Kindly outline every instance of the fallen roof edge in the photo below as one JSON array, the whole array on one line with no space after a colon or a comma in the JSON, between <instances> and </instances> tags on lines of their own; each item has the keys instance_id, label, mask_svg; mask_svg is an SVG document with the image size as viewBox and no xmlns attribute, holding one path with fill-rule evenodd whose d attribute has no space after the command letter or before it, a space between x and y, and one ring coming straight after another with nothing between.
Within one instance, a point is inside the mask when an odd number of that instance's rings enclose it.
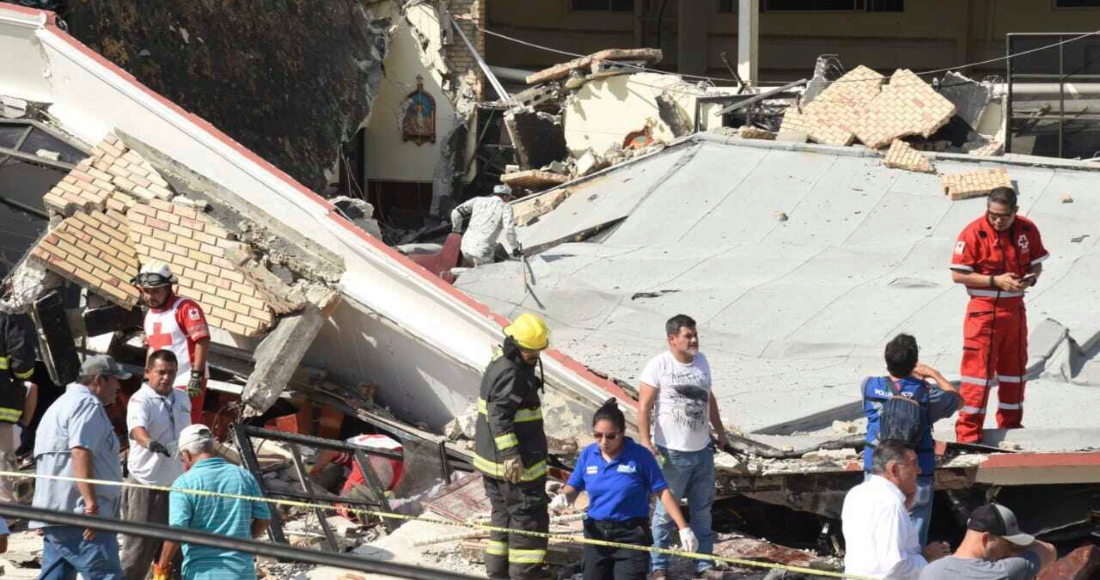
<instances>
[{"instance_id":1,"label":"fallen roof edge","mask_svg":"<svg viewBox=\"0 0 1100 580\"><path fill-rule=\"evenodd\" d=\"M303 202L312 202L318 219L327 218L327 231L345 230L374 252L358 252L371 263L402 278L415 281L416 287L426 290L465 311L463 317L487 332L500 335L500 330L509 323L507 319L426 270L393 248L374 238L343 217L330 202L309 189L199 116L190 112L141 83L132 75L82 43L59 26L54 12L0 3L0 20L38 29L40 42L60 44L70 52L65 56L108 85L138 93L146 99L131 98L165 122L197 139L210 139L204 144L258 182L277 191L281 189L300 195ZM633 407L637 404L616 384L591 372L584 364L552 348L546 353L551 362L548 366L562 373L561 382L581 396L601 391L617 397Z\"/></svg>"}]
</instances>

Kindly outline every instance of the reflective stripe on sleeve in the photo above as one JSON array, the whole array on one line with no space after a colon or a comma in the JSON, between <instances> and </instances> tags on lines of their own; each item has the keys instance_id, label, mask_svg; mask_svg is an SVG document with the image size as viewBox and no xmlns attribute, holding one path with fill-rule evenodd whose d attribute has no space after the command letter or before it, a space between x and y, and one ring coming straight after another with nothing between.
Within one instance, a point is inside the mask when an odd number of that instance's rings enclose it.
<instances>
[{"instance_id":1,"label":"reflective stripe on sleeve","mask_svg":"<svg viewBox=\"0 0 1100 580\"><path fill-rule=\"evenodd\" d=\"M8 370L9 368L9 364L10 358L5 356L6 357L0 357L0 370Z\"/></svg>"},{"instance_id":2,"label":"reflective stripe on sleeve","mask_svg":"<svg viewBox=\"0 0 1100 580\"><path fill-rule=\"evenodd\" d=\"M960 414L984 415L985 413L984 409L976 407L969 406L965 406L960 409Z\"/></svg>"},{"instance_id":3,"label":"reflective stripe on sleeve","mask_svg":"<svg viewBox=\"0 0 1100 580\"><path fill-rule=\"evenodd\" d=\"M543 419L541 407L536 407L532 408L519 408L516 412L512 422L525 422L538 421ZM478 398L478 413L488 415L486 399Z\"/></svg>"},{"instance_id":4,"label":"reflective stripe on sleeve","mask_svg":"<svg viewBox=\"0 0 1100 580\"><path fill-rule=\"evenodd\" d=\"M499 463L494 462L484 458L474 453L473 462L475 468L485 474L494 477L499 478L503 478L503 466ZM547 465L545 459L532 466L525 469L521 477L521 481L527 482L536 480L546 475L547 471Z\"/></svg>"},{"instance_id":5,"label":"reflective stripe on sleeve","mask_svg":"<svg viewBox=\"0 0 1100 580\"><path fill-rule=\"evenodd\" d=\"M972 384L980 386L989 386L993 382L992 379L988 379L972 377L968 376L960 376L960 382L965 383Z\"/></svg>"},{"instance_id":6,"label":"reflective stripe on sleeve","mask_svg":"<svg viewBox=\"0 0 1100 580\"><path fill-rule=\"evenodd\" d=\"M22 414L23 411L9 408L0 408L0 421L11 423L18 421Z\"/></svg>"},{"instance_id":7,"label":"reflective stripe on sleeve","mask_svg":"<svg viewBox=\"0 0 1100 580\"><path fill-rule=\"evenodd\" d=\"M997 374L997 380L1000 382L1005 382L1018 383L1023 381L1023 377L1019 376L1013 376Z\"/></svg>"},{"instance_id":8,"label":"reflective stripe on sleeve","mask_svg":"<svg viewBox=\"0 0 1100 580\"><path fill-rule=\"evenodd\" d=\"M486 548L485 555L506 556L509 554L509 547L507 541L500 541L490 540Z\"/></svg>"},{"instance_id":9,"label":"reflective stripe on sleeve","mask_svg":"<svg viewBox=\"0 0 1100 580\"><path fill-rule=\"evenodd\" d=\"M1019 410L1022 408L1021 404L998 403L998 408L1004 410Z\"/></svg>"},{"instance_id":10,"label":"reflective stripe on sleeve","mask_svg":"<svg viewBox=\"0 0 1100 580\"><path fill-rule=\"evenodd\" d=\"M17 379L24 380L28 379L32 377L34 373L34 368L32 367L31 369L22 373L15 372L14 375Z\"/></svg>"},{"instance_id":11,"label":"reflective stripe on sleeve","mask_svg":"<svg viewBox=\"0 0 1100 580\"><path fill-rule=\"evenodd\" d=\"M540 564L544 562L546 555L546 550L537 550L511 549L508 554L508 559L509 563L529 564Z\"/></svg>"},{"instance_id":12,"label":"reflective stripe on sleeve","mask_svg":"<svg viewBox=\"0 0 1100 580\"><path fill-rule=\"evenodd\" d=\"M509 433L493 438L498 449L502 451L518 445L518 440L514 433Z\"/></svg>"}]
</instances>

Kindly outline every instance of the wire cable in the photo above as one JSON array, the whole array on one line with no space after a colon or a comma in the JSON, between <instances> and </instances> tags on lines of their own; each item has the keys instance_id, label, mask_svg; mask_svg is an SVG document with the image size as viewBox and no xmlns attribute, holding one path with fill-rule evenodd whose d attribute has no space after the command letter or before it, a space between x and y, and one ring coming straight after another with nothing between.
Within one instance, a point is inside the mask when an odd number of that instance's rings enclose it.
<instances>
[{"instance_id":1,"label":"wire cable","mask_svg":"<svg viewBox=\"0 0 1100 580\"><path fill-rule=\"evenodd\" d=\"M1036 48L985 60L947 67L922 71L914 73L918 76L925 76L955 70L959 70L1009 60L1076 42L1089 37L1100 35L1100 29ZM486 34L533 48L559 54L575 57L582 57L587 56L546 46L516 38L480 27L475 27L480 31ZM681 74L625 63L620 63L624 66L646 71L688 78L702 79L712 81L737 82L736 79L698 75ZM850 80L837 80L830 83L867 82L867 79L852 79Z\"/></svg>"}]
</instances>

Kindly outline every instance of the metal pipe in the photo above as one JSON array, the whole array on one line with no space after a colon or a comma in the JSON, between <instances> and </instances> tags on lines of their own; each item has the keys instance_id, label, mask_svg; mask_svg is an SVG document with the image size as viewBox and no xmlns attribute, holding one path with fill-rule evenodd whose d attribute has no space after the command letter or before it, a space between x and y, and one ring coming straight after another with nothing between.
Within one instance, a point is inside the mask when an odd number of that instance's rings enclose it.
<instances>
[{"instance_id":1,"label":"metal pipe","mask_svg":"<svg viewBox=\"0 0 1100 580\"><path fill-rule=\"evenodd\" d=\"M256 541L145 522L133 522L23 506L15 504L0 503L0 516L44 522L49 524L72 526L142 537L147 537L182 543L233 550L250 554L365 572L421 580L437 579L442 580L471 579L476 577L436 569L371 559L362 557L326 552Z\"/></svg>"},{"instance_id":2,"label":"metal pipe","mask_svg":"<svg viewBox=\"0 0 1100 580\"><path fill-rule=\"evenodd\" d=\"M458 22L452 17L451 21L454 29L462 39L489 82L497 93L499 99L503 101L509 100L510 96L504 88L488 65L465 34Z\"/></svg>"}]
</instances>

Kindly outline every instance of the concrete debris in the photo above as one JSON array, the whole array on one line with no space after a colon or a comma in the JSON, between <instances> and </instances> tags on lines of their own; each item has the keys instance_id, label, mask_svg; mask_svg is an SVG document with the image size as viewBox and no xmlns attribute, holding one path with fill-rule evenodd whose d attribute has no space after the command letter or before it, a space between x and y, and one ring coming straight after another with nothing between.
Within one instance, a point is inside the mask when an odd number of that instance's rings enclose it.
<instances>
[{"instance_id":1,"label":"concrete debris","mask_svg":"<svg viewBox=\"0 0 1100 580\"><path fill-rule=\"evenodd\" d=\"M683 137L693 132L692 121L679 107L672 95L668 94L661 94L656 96L655 100L658 108L659 117L664 123L668 125L674 137Z\"/></svg>"},{"instance_id":2,"label":"concrete debris","mask_svg":"<svg viewBox=\"0 0 1100 580\"><path fill-rule=\"evenodd\" d=\"M1073 197L1071 195L1067 194L1063 194L1061 198L1061 203L1065 204L1068 203L1073 203L1074 201Z\"/></svg>"},{"instance_id":3,"label":"concrete debris","mask_svg":"<svg viewBox=\"0 0 1100 580\"><path fill-rule=\"evenodd\" d=\"M853 422L834 420L831 428L833 433L845 435L853 434L861 432L861 427Z\"/></svg>"},{"instance_id":4,"label":"concrete debris","mask_svg":"<svg viewBox=\"0 0 1100 580\"><path fill-rule=\"evenodd\" d=\"M785 222L789 219L788 215L784 212L776 210L778 211L772 211L772 215L775 220L781 222Z\"/></svg>"},{"instance_id":5,"label":"concrete debris","mask_svg":"<svg viewBox=\"0 0 1100 580\"><path fill-rule=\"evenodd\" d=\"M268 410L275 402L283 391L319 332L325 319L318 308L309 303L299 312L281 318L277 326L266 335L254 352L255 367L249 378L240 400L247 406L245 416L257 416Z\"/></svg>"},{"instance_id":6,"label":"concrete debris","mask_svg":"<svg viewBox=\"0 0 1100 580\"><path fill-rule=\"evenodd\" d=\"M9 119L19 119L27 115L28 102L25 100L8 96L0 96L0 116Z\"/></svg>"},{"instance_id":7,"label":"concrete debris","mask_svg":"<svg viewBox=\"0 0 1100 580\"><path fill-rule=\"evenodd\" d=\"M22 260L12 272L8 279L11 286L11 290L0 303L0 311L11 313L24 313L30 310L34 301L51 290L62 285L64 281L59 275L49 270L42 262L35 260Z\"/></svg>"},{"instance_id":8,"label":"concrete debris","mask_svg":"<svg viewBox=\"0 0 1100 580\"><path fill-rule=\"evenodd\" d=\"M541 116L537 112L520 109L513 109L505 113L504 122L516 154L516 158L522 169L536 169L553 162L562 160L568 157L564 129L561 123L556 123Z\"/></svg>"},{"instance_id":9,"label":"concrete debris","mask_svg":"<svg viewBox=\"0 0 1100 580\"><path fill-rule=\"evenodd\" d=\"M56 151L52 151L44 149L39 149L35 151L35 155L42 158L47 159L54 161L60 161L60 153Z\"/></svg>"},{"instance_id":10,"label":"concrete debris","mask_svg":"<svg viewBox=\"0 0 1100 580\"><path fill-rule=\"evenodd\" d=\"M1007 170L1003 167L994 167L962 173L946 174L941 177L944 194L954 201L977 197L987 196L993 189L1000 187L1014 188Z\"/></svg>"},{"instance_id":11,"label":"concrete debris","mask_svg":"<svg viewBox=\"0 0 1100 580\"><path fill-rule=\"evenodd\" d=\"M353 198L345 196L340 196L330 200L346 217L361 229L365 231L377 239L382 239L382 232L377 219L374 218L374 209L373 205L362 199Z\"/></svg>"},{"instance_id":12,"label":"concrete debris","mask_svg":"<svg viewBox=\"0 0 1100 580\"><path fill-rule=\"evenodd\" d=\"M743 139L776 140L776 134L766 130L750 126L742 126L737 129L737 134Z\"/></svg>"},{"instance_id":13,"label":"concrete debris","mask_svg":"<svg viewBox=\"0 0 1100 580\"><path fill-rule=\"evenodd\" d=\"M577 158L574 169L574 175L577 177L585 176L600 170L608 166L609 162L591 149L587 149L581 156Z\"/></svg>"},{"instance_id":14,"label":"concrete debris","mask_svg":"<svg viewBox=\"0 0 1100 580\"><path fill-rule=\"evenodd\" d=\"M957 72L949 71L939 80L939 94L952 103L956 109L956 115L972 130L976 130L984 112L991 101L992 87L975 81Z\"/></svg>"},{"instance_id":15,"label":"concrete debris","mask_svg":"<svg viewBox=\"0 0 1100 580\"><path fill-rule=\"evenodd\" d=\"M781 128L777 134L775 140L779 142L796 143L807 143L809 139L809 135L805 132L790 128Z\"/></svg>"},{"instance_id":16,"label":"concrete debris","mask_svg":"<svg viewBox=\"0 0 1100 580\"><path fill-rule=\"evenodd\" d=\"M513 212L515 223L519 226L531 224L541 216L555 209L573 193L573 189L565 188L560 188L543 194L531 196L517 201L513 205Z\"/></svg>"},{"instance_id":17,"label":"concrete debris","mask_svg":"<svg viewBox=\"0 0 1100 580\"><path fill-rule=\"evenodd\" d=\"M971 149L967 151L969 155L982 156L999 156L1004 154L1004 144L998 141L989 141L987 144Z\"/></svg>"},{"instance_id":18,"label":"concrete debris","mask_svg":"<svg viewBox=\"0 0 1100 580\"><path fill-rule=\"evenodd\" d=\"M935 169L931 162L919 152L904 141L897 139L892 144L883 161L883 165L887 167L892 168L925 173L935 173Z\"/></svg>"},{"instance_id":19,"label":"concrete debris","mask_svg":"<svg viewBox=\"0 0 1100 580\"><path fill-rule=\"evenodd\" d=\"M854 449L824 450L813 451L805 454L800 458L804 461L812 463L829 463L839 465L844 465L857 459L860 454Z\"/></svg>"},{"instance_id":20,"label":"concrete debris","mask_svg":"<svg viewBox=\"0 0 1100 580\"><path fill-rule=\"evenodd\" d=\"M514 173L509 173L501 175L501 181L509 186L522 188L535 192L543 190L547 188L563 184L570 180L570 176L539 170L527 170Z\"/></svg>"},{"instance_id":21,"label":"concrete debris","mask_svg":"<svg viewBox=\"0 0 1100 580\"><path fill-rule=\"evenodd\" d=\"M565 78L572 72L591 67L595 64L604 61L632 61L653 64L660 62L663 53L660 49L646 48L639 49L608 49L553 66L528 76L526 80L527 84L533 85Z\"/></svg>"}]
</instances>

